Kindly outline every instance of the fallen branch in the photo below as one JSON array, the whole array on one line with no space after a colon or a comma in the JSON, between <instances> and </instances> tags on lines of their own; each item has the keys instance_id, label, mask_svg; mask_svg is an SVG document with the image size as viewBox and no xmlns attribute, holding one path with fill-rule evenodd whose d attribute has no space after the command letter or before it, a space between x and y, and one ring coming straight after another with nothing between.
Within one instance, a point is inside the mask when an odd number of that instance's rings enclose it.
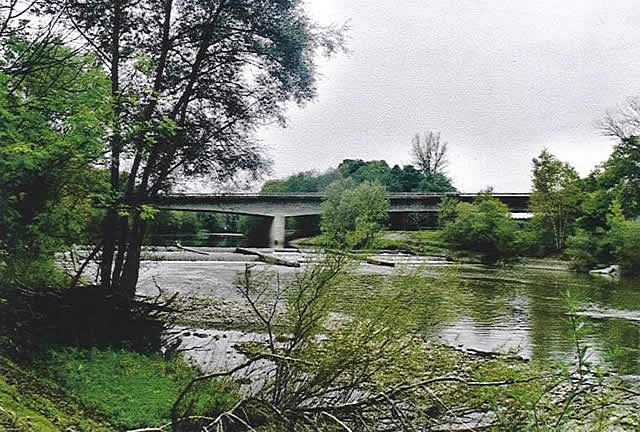
<instances>
[{"instance_id":1,"label":"fallen branch","mask_svg":"<svg viewBox=\"0 0 640 432\"><path fill-rule=\"evenodd\" d=\"M178 242L176 242L175 246L179 249L203 255L210 255L209 253L197 250L192 248L184 247Z\"/></svg>"},{"instance_id":2,"label":"fallen branch","mask_svg":"<svg viewBox=\"0 0 640 432\"><path fill-rule=\"evenodd\" d=\"M256 250L238 247L234 252L246 255L251 255L258 256L262 262L269 264L276 265L280 265L290 267L300 267L300 263L281 259L272 255L263 253Z\"/></svg>"}]
</instances>

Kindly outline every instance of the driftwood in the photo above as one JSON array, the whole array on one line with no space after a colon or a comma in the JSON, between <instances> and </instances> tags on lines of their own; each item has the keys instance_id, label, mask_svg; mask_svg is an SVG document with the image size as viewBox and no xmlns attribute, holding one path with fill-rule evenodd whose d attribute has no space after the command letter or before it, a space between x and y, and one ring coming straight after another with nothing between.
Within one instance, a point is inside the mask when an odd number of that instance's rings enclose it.
<instances>
[{"instance_id":1,"label":"driftwood","mask_svg":"<svg viewBox=\"0 0 640 432\"><path fill-rule=\"evenodd\" d=\"M290 267L300 267L300 263L279 258L272 255L263 253L253 249L241 248L239 247L235 249L235 252L241 254L259 256L260 261L264 262L268 264L276 265L280 265Z\"/></svg>"},{"instance_id":2,"label":"driftwood","mask_svg":"<svg viewBox=\"0 0 640 432\"><path fill-rule=\"evenodd\" d=\"M203 255L209 255L209 253L197 250L192 248L184 247L180 244L181 243L176 242L175 246L179 249L195 253Z\"/></svg>"},{"instance_id":3,"label":"driftwood","mask_svg":"<svg viewBox=\"0 0 640 432\"><path fill-rule=\"evenodd\" d=\"M369 264L383 266L392 267L396 267L394 262L375 259L367 256L361 256L357 254L352 253L338 250L330 250L331 252L351 258L358 261L363 261Z\"/></svg>"}]
</instances>

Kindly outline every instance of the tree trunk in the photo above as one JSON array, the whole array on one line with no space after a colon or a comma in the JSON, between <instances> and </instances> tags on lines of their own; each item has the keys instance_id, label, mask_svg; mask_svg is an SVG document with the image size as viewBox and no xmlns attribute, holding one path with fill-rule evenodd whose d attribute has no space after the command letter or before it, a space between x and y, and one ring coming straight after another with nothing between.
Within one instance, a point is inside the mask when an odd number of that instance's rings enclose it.
<instances>
[{"instance_id":1,"label":"tree trunk","mask_svg":"<svg viewBox=\"0 0 640 432\"><path fill-rule=\"evenodd\" d=\"M122 24L122 15L121 0L113 0L113 29L111 37L111 62L110 66L111 78L111 95L114 102L114 129L110 144L111 150L110 180L112 193L118 194L119 188L120 153L122 143L119 118L121 110L120 103L119 75L120 47L120 32ZM100 268L101 287L106 291L113 291L111 275L117 236L118 212L118 200L114 203L110 201L103 227L103 236L104 246Z\"/></svg>"},{"instance_id":2,"label":"tree trunk","mask_svg":"<svg viewBox=\"0 0 640 432\"><path fill-rule=\"evenodd\" d=\"M146 228L146 221L142 220L139 212L136 212L132 228L130 232L129 241L127 246L126 257L119 282L118 293L129 300L134 298L139 275L140 260L142 247Z\"/></svg>"}]
</instances>

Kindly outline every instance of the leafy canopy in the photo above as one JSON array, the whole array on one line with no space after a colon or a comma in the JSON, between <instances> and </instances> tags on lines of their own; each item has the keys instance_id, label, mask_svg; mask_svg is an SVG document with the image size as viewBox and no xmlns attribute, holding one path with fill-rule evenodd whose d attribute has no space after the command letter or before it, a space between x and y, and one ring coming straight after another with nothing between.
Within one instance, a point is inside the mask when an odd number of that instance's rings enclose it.
<instances>
[{"instance_id":1,"label":"leafy canopy","mask_svg":"<svg viewBox=\"0 0 640 432\"><path fill-rule=\"evenodd\" d=\"M371 245L377 233L382 230L387 217L386 211L389 205L384 188L380 185L366 182L355 187L350 181L333 183L327 190L327 197L323 205L323 213L321 221L321 230L331 246L339 248L362 248Z\"/></svg>"},{"instance_id":2,"label":"leafy canopy","mask_svg":"<svg viewBox=\"0 0 640 432\"><path fill-rule=\"evenodd\" d=\"M457 203L455 210L455 219L452 220L450 207L452 203L447 203L448 211L447 218L443 220L444 224L442 236L454 249L475 251L481 253L487 261L492 262L502 258L509 258L517 253L516 235L517 225L511 218L508 207L497 199L493 198L490 190L479 195L473 203Z\"/></svg>"},{"instance_id":3,"label":"leafy canopy","mask_svg":"<svg viewBox=\"0 0 640 432\"><path fill-rule=\"evenodd\" d=\"M20 77L0 74L0 249L10 249L14 256L26 253L30 255L50 254L61 245L81 238L92 210L87 195L99 186L101 176L92 165L100 160L105 132L104 119L110 115L108 84L105 75L91 56L73 56L69 48L59 44L55 50L50 48L45 52L55 57L40 59L49 66ZM28 51L39 49L25 41L15 41L11 46L16 55L28 55Z\"/></svg>"}]
</instances>

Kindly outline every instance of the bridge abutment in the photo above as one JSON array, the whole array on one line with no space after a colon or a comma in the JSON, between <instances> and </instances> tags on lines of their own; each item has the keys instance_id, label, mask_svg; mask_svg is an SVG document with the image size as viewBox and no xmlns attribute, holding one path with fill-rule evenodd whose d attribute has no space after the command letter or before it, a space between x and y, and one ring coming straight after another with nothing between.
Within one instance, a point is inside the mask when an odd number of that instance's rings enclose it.
<instances>
[{"instance_id":1,"label":"bridge abutment","mask_svg":"<svg viewBox=\"0 0 640 432\"><path fill-rule=\"evenodd\" d=\"M269 239L269 247L281 247L285 245L285 224L286 220L285 216L281 215L277 215L272 217L270 228Z\"/></svg>"}]
</instances>

